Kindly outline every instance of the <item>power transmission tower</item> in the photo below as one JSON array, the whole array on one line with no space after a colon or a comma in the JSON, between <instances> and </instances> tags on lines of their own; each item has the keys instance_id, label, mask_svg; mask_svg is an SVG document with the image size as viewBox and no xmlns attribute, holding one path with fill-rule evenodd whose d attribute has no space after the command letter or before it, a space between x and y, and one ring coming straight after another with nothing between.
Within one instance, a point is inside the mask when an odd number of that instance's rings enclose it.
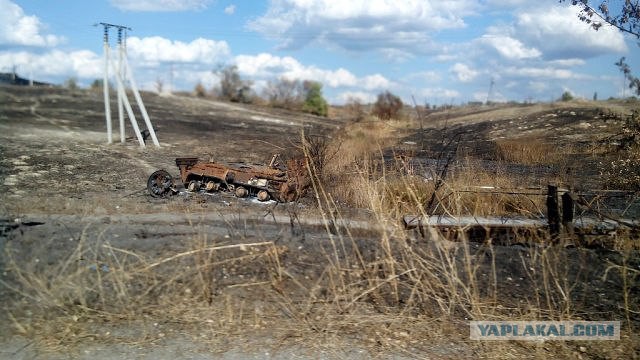
<instances>
[{"instance_id":1,"label":"power transmission tower","mask_svg":"<svg viewBox=\"0 0 640 360\"><path fill-rule=\"evenodd\" d=\"M145 107L134 80L131 69L128 63L126 55L126 31L132 29L125 26L106 23L100 23L96 25L102 25L104 30L103 36L104 58L104 70L103 85L105 109L105 115L107 127L107 135L109 145L113 142L110 104L109 93L109 69L110 65L115 77L117 89L120 133L121 142L125 142L124 116L123 105L126 110L130 121L141 147L145 147L145 142L138 125L130 103L126 95L125 80L128 80L140 111L147 127L147 130L155 146L160 147L159 143ZM118 29L118 60L116 64L111 60L110 52L109 34L110 27ZM125 41L123 41L123 33L125 36Z\"/></svg>"},{"instance_id":2,"label":"power transmission tower","mask_svg":"<svg viewBox=\"0 0 640 360\"><path fill-rule=\"evenodd\" d=\"M489 89L487 95L486 101L485 104L488 105L491 98L491 97L495 83L494 79L495 78L491 77Z\"/></svg>"}]
</instances>

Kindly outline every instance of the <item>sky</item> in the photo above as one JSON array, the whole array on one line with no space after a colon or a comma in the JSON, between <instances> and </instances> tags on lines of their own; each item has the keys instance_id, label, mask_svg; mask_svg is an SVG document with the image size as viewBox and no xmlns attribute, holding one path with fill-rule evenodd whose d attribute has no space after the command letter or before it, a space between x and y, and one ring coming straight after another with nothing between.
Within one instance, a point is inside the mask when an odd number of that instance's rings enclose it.
<instances>
[{"instance_id":1,"label":"sky","mask_svg":"<svg viewBox=\"0 0 640 360\"><path fill-rule=\"evenodd\" d=\"M331 104L343 104L354 99L365 103L374 102L378 94L387 90L401 97L405 103L430 104L462 104L474 101L553 101L569 90L575 97L604 99L630 95L620 70L614 65L622 56L636 73L640 72L640 40L606 26L595 32L577 18L577 8L559 0L342 0L48 0L0 0L0 73L15 70L20 76L60 84L73 77L83 87L104 75L103 28L94 24L102 22L131 27L126 36L127 58L138 86L146 90L156 90L161 82L164 90L191 91L199 81L209 90L219 84L218 70L225 66L236 65L242 78L252 82L254 91L260 95L268 84L283 78L320 81L325 97ZM117 31L111 29L109 41L112 54L116 53Z\"/></svg>"}]
</instances>

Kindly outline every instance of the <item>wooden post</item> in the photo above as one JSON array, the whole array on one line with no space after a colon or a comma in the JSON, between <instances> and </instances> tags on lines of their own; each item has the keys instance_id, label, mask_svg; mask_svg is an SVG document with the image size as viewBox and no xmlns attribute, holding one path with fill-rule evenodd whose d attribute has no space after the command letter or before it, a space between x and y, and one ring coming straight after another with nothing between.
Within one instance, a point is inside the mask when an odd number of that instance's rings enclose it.
<instances>
[{"instance_id":1,"label":"wooden post","mask_svg":"<svg viewBox=\"0 0 640 360\"><path fill-rule=\"evenodd\" d=\"M575 210L575 206L573 198L570 192L566 192L561 196L562 202L562 224L568 235L573 235L573 222Z\"/></svg>"},{"instance_id":2,"label":"wooden post","mask_svg":"<svg viewBox=\"0 0 640 360\"><path fill-rule=\"evenodd\" d=\"M557 242L559 240L560 230L560 215L558 199L558 190L557 186L553 185L548 185L548 192L546 201L547 207L547 214L549 230L550 235L553 242Z\"/></svg>"}]
</instances>

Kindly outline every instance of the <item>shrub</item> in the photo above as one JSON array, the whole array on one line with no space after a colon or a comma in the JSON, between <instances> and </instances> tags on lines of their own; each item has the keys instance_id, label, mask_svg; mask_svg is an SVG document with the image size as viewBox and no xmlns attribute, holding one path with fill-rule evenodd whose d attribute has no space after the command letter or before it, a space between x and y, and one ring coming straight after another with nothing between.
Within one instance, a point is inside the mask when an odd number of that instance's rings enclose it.
<instances>
[{"instance_id":1,"label":"shrub","mask_svg":"<svg viewBox=\"0 0 640 360\"><path fill-rule=\"evenodd\" d=\"M303 87L305 94L305 101L302 108L303 111L314 114L320 116L327 116L328 112L328 105L326 101L322 95L322 84L318 82L312 81L306 81L303 83Z\"/></svg>"},{"instance_id":2,"label":"shrub","mask_svg":"<svg viewBox=\"0 0 640 360\"><path fill-rule=\"evenodd\" d=\"M574 99L573 95L568 91L565 91L562 95L560 99L562 101L570 101Z\"/></svg>"},{"instance_id":3,"label":"shrub","mask_svg":"<svg viewBox=\"0 0 640 360\"><path fill-rule=\"evenodd\" d=\"M351 97L348 100L345 105L345 110L349 119L350 119L356 122L363 120L365 116L365 112L363 106L359 100Z\"/></svg>"},{"instance_id":4,"label":"shrub","mask_svg":"<svg viewBox=\"0 0 640 360\"><path fill-rule=\"evenodd\" d=\"M293 110L300 110L303 99L303 92L302 83L298 80L290 80L284 77L276 81L269 81L264 91L264 96L271 106Z\"/></svg>"},{"instance_id":5,"label":"shrub","mask_svg":"<svg viewBox=\"0 0 640 360\"><path fill-rule=\"evenodd\" d=\"M90 88L92 90L102 90L103 86L103 80L101 79L96 79L91 83Z\"/></svg>"},{"instance_id":6,"label":"shrub","mask_svg":"<svg viewBox=\"0 0 640 360\"><path fill-rule=\"evenodd\" d=\"M393 118L397 118L399 113L402 108L403 104L400 98L393 94L388 91L386 91L378 95L377 100L373 107L372 114L382 120L388 120Z\"/></svg>"},{"instance_id":7,"label":"shrub","mask_svg":"<svg viewBox=\"0 0 640 360\"><path fill-rule=\"evenodd\" d=\"M194 89L194 94L198 97L202 98L206 96L206 90L202 83L200 82L197 83Z\"/></svg>"},{"instance_id":8,"label":"shrub","mask_svg":"<svg viewBox=\"0 0 640 360\"><path fill-rule=\"evenodd\" d=\"M77 80L75 77L71 77L64 81L64 87L70 90L76 90L78 89L78 85Z\"/></svg>"},{"instance_id":9,"label":"shrub","mask_svg":"<svg viewBox=\"0 0 640 360\"><path fill-rule=\"evenodd\" d=\"M236 65L232 65L223 68L220 72L220 96L233 102L251 103L253 95L251 88L251 82L241 79L238 69Z\"/></svg>"}]
</instances>

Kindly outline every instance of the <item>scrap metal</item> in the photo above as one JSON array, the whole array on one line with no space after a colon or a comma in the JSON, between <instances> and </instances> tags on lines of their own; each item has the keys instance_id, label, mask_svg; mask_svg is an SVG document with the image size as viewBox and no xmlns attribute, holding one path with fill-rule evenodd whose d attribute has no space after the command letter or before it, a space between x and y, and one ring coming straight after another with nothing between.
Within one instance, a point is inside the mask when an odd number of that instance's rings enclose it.
<instances>
[{"instance_id":1,"label":"scrap metal","mask_svg":"<svg viewBox=\"0 0 640 360\"><path fill-rule=\"evenodd\" d=\"M176 158L175 162L180 172L179 178L188 192L229 192L240 198L249 197L254 197L261 201L275 200L281 202L289 202L298 199L310 185L307 175L304 160L298 159L288 160L285 167L278 163L278 155L274 155L269 165L255 164L248 164L243 162L233 163L225 163L210 161L202 161L195 157L184 157ZM165 170L159 170L151 174L147 182L147 188L152 197L165 197L178 192L174 178Z\"/></svg>"}]
</instances>

